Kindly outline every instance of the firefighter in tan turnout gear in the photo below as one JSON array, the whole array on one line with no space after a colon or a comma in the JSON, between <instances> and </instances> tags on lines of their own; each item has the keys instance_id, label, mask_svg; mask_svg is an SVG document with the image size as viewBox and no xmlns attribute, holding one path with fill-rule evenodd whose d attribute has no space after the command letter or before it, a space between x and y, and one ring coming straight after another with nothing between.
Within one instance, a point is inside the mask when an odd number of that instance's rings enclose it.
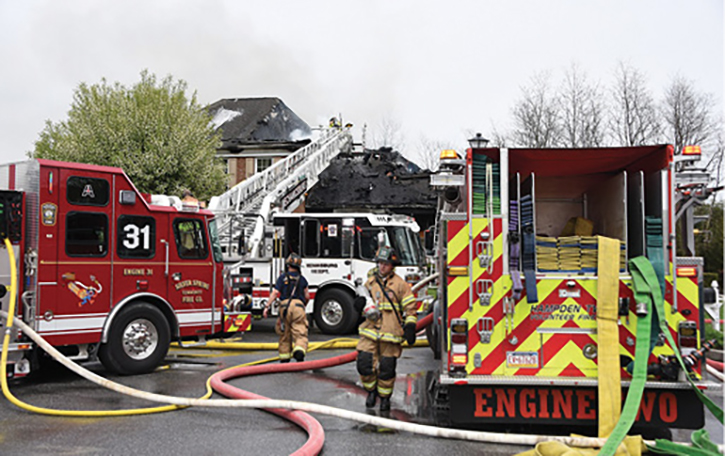
<instances>
[{"instance_id":1,"label":"firefighter in tan turnout gear","mask_svg":"<svg viewBox=\"0 0 725 456\"><path fill-rule=\"evenodd\" d=\"M267 317L270 306L276 299L280 298L279 314L275 329L280 336L278 350L281 363L289 362L292 357L299 362L304 360L308 344L308 322L305 307L310 298L307 281L300 273L302 261L298 255L293 253L286 260L287 271L279 276L263 312L263 317Z\"/></svg>"},{"instance_id":2,"label":"firefighter in tan turnout gear","mask_svg":"<svg viewBox=\"0 0 725 456\"><path fill-rule=\"evenodd\" d=\"M362 313L366 318L359 328L360 339L357 345L357 368L364 388L368 393L365 406L372 409L380 395L380 411L390 411L390 398L393 392L396 373L396 363L402 352L401 344L405 339L410 346L415 343L417 316L415 306L415 298L411 291L410 285L394 272L394 268L399 262L398 256L392 248L386 246L379 248L376 255L377 269L372 271L364 287L370 293Z\"/></svg>"}]
</instances>

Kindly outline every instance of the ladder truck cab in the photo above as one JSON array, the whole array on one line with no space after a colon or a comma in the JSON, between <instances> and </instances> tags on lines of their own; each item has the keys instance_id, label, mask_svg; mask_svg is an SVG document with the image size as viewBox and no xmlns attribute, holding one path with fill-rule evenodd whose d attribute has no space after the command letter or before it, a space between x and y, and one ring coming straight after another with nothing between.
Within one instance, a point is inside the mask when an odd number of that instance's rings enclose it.
<instances>
[{"instance_id":1,"label":"ladder truck cab","mask_svg":"<svg viewBox=\"0 0 725 456\"><path fill-rule=\"evenodd\" d=\"M3 236L10 239L17 260L18 282L16 316L71 359L84 360L98 358L108 370L124 374L150 372L164 360L170 341L189 342L247 330L251 319L250 314L226 312L224 299L231 297L231 286L225 278L214 215L195 204L182 203L178 197L141 194L120 168L43 160L39 159L0 166L0 226ZM23 377L38 365L44 355L20 330L12 328L12 342L9 348L8 376ZM0 263L0 284L9 285L11 272L8 261L4 259ZM8 311L10 303L8 294L0 302L3 311Z\"/></svg>"},{"instance_id":2,"label":"ladder truck cab","mask_svg":"<svg viewBox=\"0 0 725 456\"><path fill-rule=\"evenodd\" d=\"M313 315L314 321L322 332L330 334L344 334L352 332L359 324L360 312L354 308L353 302L356 296L356 285L367 280L367 275L375 266L374 257L379 246L392 246L398 253L402 262L395 270L403 278L411 284L418 282L425 274L425 257L419 237L419 227L412 217L400 215L361 213L276 213L266 226L263 241L258 249L259 255L245 259L231 267L235 308L250 309L254 315L260 315L270 295L271 290L277 278L285 269L285 258L292 252L302 257L302 273L308 281L311 299L307 306L307 313ZM272 305L272 313L276 315L276 305Z\"/></svg>"},{"instance_id":3,"label":"ladder truck cab","mask_svg":"<svg viewBox=\"0 0 725 456\"><path fill-rule=\"evenodd\" d=\"M442 210L437 227L437 268L440 274L431 347L441 360L440 373L434 386L439 404L454 424L471 427L505 424L572 426L596 424L603 376L602 355L606 350L621 361L611 370L620 376L623 399L633 379L630 369L635 356L638 320L648 311L636 300L630 259L645 256L653 266L664 303L664 317L652 331L645 387L635 426L662 428L701 428L705 422L703 408L686 378L694 379L701 390L716 386L703 380L702 354L711 344L704 340L704 326L699 297L702 292L702 260L676 257L674 147L661 146L585 149L538 149L468 148L464 157L452 150L442 152L440 171L431 177L431 184L439 190ZM607 306L612 313L611 344L606 344L597 316ZM674 354L678 350L688 369L680 369ZM603 244L613 240L616 246L604 253ZM675 342L675 347L666 341L665 326ZM600 264L614 264L601 275ZM603 303L604 293L610 293L607 305Z\"/></svg>"}]
</instances>

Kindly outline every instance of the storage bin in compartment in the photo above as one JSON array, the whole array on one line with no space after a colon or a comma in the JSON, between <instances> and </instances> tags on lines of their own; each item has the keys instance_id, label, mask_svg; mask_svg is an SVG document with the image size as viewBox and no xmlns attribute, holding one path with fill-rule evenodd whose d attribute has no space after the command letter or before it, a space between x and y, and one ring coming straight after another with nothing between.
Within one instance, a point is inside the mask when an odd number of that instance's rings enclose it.
<instances>
[{"instance_id":1,"label":"storage bin in compartment","mask_svg":"<svg viewBox=\"0 0 725 456\"><path fill-rule=\"evenodd\" d=\"M472 205L473 213L489 216L497 215L501 215L500 155L498 149L486 149L472 153L472 174L473 178L472 187Z\"/></svg>"},{"instance_id":2,"label":"storage bin in compartment","mask_svg":"<svg viewBox=\"0 0 725 456\"><path fill-rule=\"evenodd\" d=\"M509 149L509 169L512 179L519 173L532 190L522 189L521 195L531 194L533 200L534 228L537 238L537 252L546 252L545 267L537 260L537 269L541 272L553 272L556 264L551 254L557 255L558 271L575 272L596 272L596 239L582 235L590 226L593 234L621 240L623 246L620 267L623 271L626 266L628 244L633 243L633 253L639 255L653 248L660 250L663 242L654 235L659 234L666 240L666 228L661 225L667 205L667 195L664 184L671 155L670 146L648 146L644 147L596 149Z\"/></svg>"}]
</instances>

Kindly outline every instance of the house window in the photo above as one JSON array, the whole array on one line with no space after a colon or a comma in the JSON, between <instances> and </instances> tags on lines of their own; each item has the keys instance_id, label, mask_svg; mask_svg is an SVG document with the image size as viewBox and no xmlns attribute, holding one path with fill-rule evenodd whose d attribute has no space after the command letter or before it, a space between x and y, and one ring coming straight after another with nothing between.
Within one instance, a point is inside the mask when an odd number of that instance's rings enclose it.
<instances>
[{"instance_id":1,"label":"house window","mask_svg":"<svg viewBox=\"0 0 725 456\"><path fill-rule=\"evenodd\" d=\"M256 163L256 172L258 173L263 171L268 168L272 165L272 158L257 158L255 159Z\"/></svg>"}]
</instances>

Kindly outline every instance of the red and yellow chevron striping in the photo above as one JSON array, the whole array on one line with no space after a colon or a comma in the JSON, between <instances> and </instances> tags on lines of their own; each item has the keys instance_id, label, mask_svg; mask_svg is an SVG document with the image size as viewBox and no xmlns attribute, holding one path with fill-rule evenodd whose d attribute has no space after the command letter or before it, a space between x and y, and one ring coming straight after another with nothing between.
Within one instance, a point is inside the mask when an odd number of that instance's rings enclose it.
<instances>
[{"instance_id":1,"label":"red and yellow chevron striping","mask_svg":"<svg viewBox=\"0 0 725 456\"><path fill-rule=\"evenodd\" d=\"M526 303L525 294L513 306L513 314L505 315L504 298L510 298L512 285L510 276L504 273L504 233L501 219L474 218L472 237L467 222L458 220L447 222L447 267L468 267L473 276L448 276L447 281L447 317L449 322L457 317L467 319L469 328L467 375L482 375L563 377L597 377L597 358L596 311L597 279L592 275L568 277L539 275L537 279L538 303L532 304ZM678 323L699 318L696 305L698 289L696 280L689 278L677 278L677 304L680 311L687 309L684 317L680 312L672 313L672 275L667 277L665 304L670 332L676 339ZM619 297L629 297L629 314L620 318L620 354L632 357L635 349L636 307L629 277L624 275L620 281ZM491 268L483 268L477 256L481 252L482 232L488 232L491 245ZM488 343L483 343L477 328L480 319L492 319L494 326ZM478 294L482 288L478 281L489 281L492 285L489 305L481 304ZM654 362L658 355L672 355L672 349L666 345L656 347L649 361ZM623 378L630 376L623 370Z\"/></svg>"}]
</instances>

